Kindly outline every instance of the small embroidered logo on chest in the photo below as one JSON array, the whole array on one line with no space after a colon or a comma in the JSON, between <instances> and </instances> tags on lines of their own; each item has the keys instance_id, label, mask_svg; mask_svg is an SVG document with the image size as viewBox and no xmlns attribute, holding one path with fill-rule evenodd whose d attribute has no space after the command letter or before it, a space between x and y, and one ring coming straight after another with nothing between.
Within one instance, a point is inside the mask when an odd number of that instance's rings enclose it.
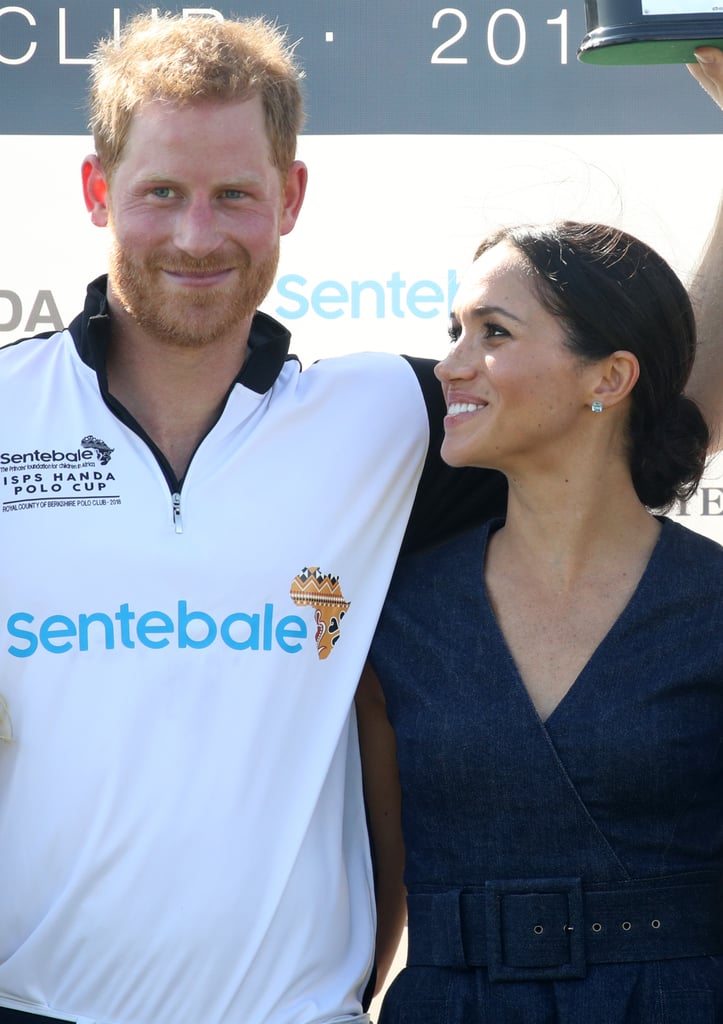
<instances>
[{"instance_id":1,"label":"small embroidered logo on chest","mask_svg":"<svg viewBox=\"0 0 723 1024\"><path fill-rule=\"evenodd\" d=\"M338 576L323 572L316 566L305 567L293 580L290 589L290 596L296 605L313 607L316 626L315 639L319 659L323 660L327 658L340 638L341 622L352 603L344 598Z\"/></svg>"},{"instance_id":2,"label":"small embroidered logo on chest","mask_svg":"<svg viewBox=\"0 0 723 1024\"><path fill-rule=\"evenodd\" d=\"M109 463L114 449L109 447L105 442L91 435L87 435L82 440L81 444L85 447L93 450L97 453L99 462L102 466Z\"/></svg>"}]
</instances>

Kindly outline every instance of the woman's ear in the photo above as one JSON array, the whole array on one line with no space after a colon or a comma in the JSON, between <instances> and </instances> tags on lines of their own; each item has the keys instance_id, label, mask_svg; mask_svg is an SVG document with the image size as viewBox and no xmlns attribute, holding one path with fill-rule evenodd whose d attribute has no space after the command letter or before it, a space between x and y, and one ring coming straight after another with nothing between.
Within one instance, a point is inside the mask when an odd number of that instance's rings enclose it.
<instances>
[{"instance_id":1,"label":"woman's ear","mask_svg":"<svg viewBox=\"0 0 723 1024\"><path fill-rule=\"evenodd\" d=\"M612 407L625 399L632 391L639 377L640 369L637 357L632 352L621 350L613 353L599 364L600 374L590 396L591 402L596 401L602 404L606 408Z\"/></svg>"},{"instance_id":2,"label":"woman's ear","mask_svg":"<svg viewBox=\"0 0 723 1024\"><path fill-rule=\"evenodd\" d=\"M84 200L87 209L91 215L91 221L96 226L103 227L107 226L109 217L108 200L108 183L97 155L91 154L84 159L81 167Z\"/></svg>"}]
</instances>

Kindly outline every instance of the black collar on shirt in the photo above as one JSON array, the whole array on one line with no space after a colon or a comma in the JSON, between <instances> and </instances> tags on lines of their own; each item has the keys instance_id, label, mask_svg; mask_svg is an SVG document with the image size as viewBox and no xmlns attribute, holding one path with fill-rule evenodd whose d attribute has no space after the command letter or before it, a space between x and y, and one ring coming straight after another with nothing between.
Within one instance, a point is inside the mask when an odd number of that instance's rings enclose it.
<instances>
[{"instance_id":1,"label":"black collar on shirt","mask_svg":"<svg viewBox=\"0 0 723 1024\"><path fill-rule=\"evenodd\" d=\"M262 395L273 386L286 360L297 358L289 355L290 332L270 316L257 311L253 319L249 336L247 357L234 382ZM84 310L68 326L82 360L97 372L103 392L107 392L106 357L111 331L111 316L107 301L107 275L102 275L88 285Z\"/></svg>"}]
</instances>

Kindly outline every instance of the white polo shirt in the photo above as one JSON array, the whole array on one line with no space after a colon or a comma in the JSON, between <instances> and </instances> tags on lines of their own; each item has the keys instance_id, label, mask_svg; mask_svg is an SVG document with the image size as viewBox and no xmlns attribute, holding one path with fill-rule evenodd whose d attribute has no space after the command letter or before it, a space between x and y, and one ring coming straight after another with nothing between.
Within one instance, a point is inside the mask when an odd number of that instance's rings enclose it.
<instances>
[{"instance_id":1,"label":"white polo shirt","mask_svg":"<svg viewBox=\"0 0 723 1024\"><path fill-rule=\"evenodd\" d=\"M403 534L428 441L427 413L414 373L401 357L372 355L326 360L304 371L286 361L272 386L262 394L236 382L220 419L196 450L177 500L155 452L102 398L96 370L81 358L75 338L67 331L0 350L0 685L13 719L16 742L0 751L0 997L112 1024L297 1024L356 1018L372 964L375 919L355 725L349 709Z\"/></svg>"}]
</instances>

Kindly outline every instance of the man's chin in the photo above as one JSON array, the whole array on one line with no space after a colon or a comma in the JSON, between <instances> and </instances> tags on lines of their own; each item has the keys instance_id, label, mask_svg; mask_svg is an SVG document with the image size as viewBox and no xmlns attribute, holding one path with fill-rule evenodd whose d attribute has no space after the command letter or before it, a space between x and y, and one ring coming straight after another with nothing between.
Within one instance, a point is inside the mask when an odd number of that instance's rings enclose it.
<instances>
[{"instance_id":1,"label":"man's chin","mask_svg":"<svg viewBox=\"0 0 723 1024\"><path fill-rule=\"evenodd\" d=\"M203 316L196 310L185 316L168 317L158 320L139 321L142 327L160 341L170 346L182 348L203 348L236 334L243 338L245 333L244 329L249 318L235 311L233 316L224 318Z\"/></svg>"},{"instance_id":2,"label":"man's chin","mask_svg":"<svg viewBox=\"0 0 723 1024\"><path fill-rule=\"evenodd\" d=\"M243 333L256 309L250 296L230 295L228 289L221 286L184 293L176 288L158 288L152 301L138 303L130 312L140 327L166 344L185 348L206 346L222 338Z\"/></svg>"}]
</instances>

